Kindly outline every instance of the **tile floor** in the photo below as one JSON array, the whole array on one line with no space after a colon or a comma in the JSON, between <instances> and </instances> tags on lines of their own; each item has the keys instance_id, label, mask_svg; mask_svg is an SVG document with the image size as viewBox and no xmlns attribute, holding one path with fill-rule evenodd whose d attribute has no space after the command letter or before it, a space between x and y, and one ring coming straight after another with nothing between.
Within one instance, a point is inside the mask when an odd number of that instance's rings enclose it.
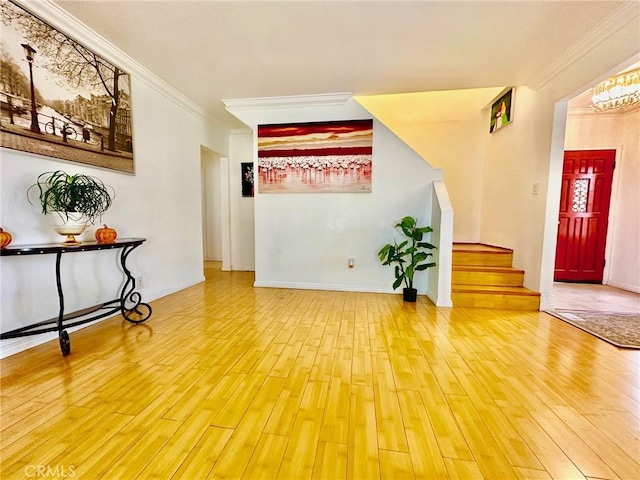
<instances>
[{"instance_id":1,"label":"tile floor","mask_svg":"<svg viewBox=\"0 0 640 480\"><path fill-rule=\"evenodd\" d=\"M640 294L606 285L601 285L574 283L565 283L555 282L553 287L552 298L554 309L558 310L562 309L567 310L573 309L578 310L586 310L640 314Z\"/></svg>"}]
</instances>

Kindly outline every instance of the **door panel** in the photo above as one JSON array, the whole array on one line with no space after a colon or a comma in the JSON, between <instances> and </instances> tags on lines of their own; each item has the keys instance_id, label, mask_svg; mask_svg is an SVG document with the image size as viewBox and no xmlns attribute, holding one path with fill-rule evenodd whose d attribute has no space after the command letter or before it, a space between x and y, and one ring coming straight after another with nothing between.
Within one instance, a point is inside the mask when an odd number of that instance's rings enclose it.
<instances>
[{"instance_id":1,"label":"door panel","mask_svg":"<svg viewBox=\"0 0 640 480\"><path fill-rule=\"evenodd\" d=\"M615 163L615 150L597 150L595 151L566 151L564 157L560 202L558 232L554 279L558 281L602 283L604 267L606 240L613 171Z\"/></svg>"}]
</instances>

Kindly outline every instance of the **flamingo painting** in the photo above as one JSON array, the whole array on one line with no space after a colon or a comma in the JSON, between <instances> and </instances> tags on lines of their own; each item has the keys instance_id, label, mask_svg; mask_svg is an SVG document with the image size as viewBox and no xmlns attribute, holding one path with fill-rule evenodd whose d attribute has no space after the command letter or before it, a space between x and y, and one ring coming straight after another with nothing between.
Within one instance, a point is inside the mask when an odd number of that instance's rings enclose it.
<instances>
[{"instance_id":1,"label":"flamingo painting","mask_svg":"<svg viewBox=\"0 0 640 480\"><path fill-rule=\"evenodd\" d=\"M373 120L362 120L285 124L259 125L258 130L258 163L257 167L258 193L367 193L371 191Z\"/></svg>"}]
</instances>

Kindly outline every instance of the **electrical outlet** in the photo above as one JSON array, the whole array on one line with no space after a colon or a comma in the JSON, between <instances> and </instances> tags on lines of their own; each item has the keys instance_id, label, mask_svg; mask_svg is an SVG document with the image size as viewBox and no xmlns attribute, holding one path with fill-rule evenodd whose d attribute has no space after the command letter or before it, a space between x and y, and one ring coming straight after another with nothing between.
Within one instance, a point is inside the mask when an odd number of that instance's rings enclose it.
<instances>
[{"instance_id":1,"label":"electrical outlet","mask_svg":"<svg viewBox=\"0 0 640 480\"><path fill-rule=\"evenodd\" d=\"M532 195L538 195L539 191L539 184L538 182L534 182L532 185L532 192L531 190Z\"/></svg>"},{"instance_id":2,"label":"electrical outlet","mask_svg":"<svg viewBox=\"0 0 640 480\"><path fill-rule=\"evenodd\" d=\"M143 289L144 287L144 277L142 276L140 276L135 278L136 288L139 289Z\"/></svg>"}]
</instances>

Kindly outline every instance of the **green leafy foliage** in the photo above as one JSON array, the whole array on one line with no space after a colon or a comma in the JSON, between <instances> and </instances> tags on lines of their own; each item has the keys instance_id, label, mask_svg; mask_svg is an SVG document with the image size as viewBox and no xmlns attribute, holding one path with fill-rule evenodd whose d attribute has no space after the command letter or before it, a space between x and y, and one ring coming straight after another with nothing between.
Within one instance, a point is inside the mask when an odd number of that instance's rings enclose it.
<instances>
[{"instance_id":1,"label":"green leafy foliage","mask_svg":"<svg viewBox=\"0 0 640 480\"><path fill-rule=\"evenodd\" d=\"M29 188L28 193L37 188L39 193L38 197L43 214L56 213L65 220L69 220L69 215L73 213L81 213L88 223L95 223L112 204L113 196L107 186L101 180L96 177L80 174L70 175L60 170L52 172L45 172L38 176L36 183Z\"/></svg>"},{"instance_id":2,"label":"green leafy foliage","mask_svg":"<svg viewBox=\"0 0 640 480\"><path fill-rule=\"evenodd\" d=\"M437 248L435 246L423 240L425 235L433 231L431 227L427 226L421 227L417 227L417 220L410 216L405 216L394 227L400 230L407 239L398 244L395 238L393 244L386 244L379 250L378 256L383 265L395 265L395 280L393 284L394 290L404 283L406 288L413 288L413 281L415 272L425 270L436 265L435 262L428 261L433 254L427 251Z\"/></svg>"}]
</instances>

